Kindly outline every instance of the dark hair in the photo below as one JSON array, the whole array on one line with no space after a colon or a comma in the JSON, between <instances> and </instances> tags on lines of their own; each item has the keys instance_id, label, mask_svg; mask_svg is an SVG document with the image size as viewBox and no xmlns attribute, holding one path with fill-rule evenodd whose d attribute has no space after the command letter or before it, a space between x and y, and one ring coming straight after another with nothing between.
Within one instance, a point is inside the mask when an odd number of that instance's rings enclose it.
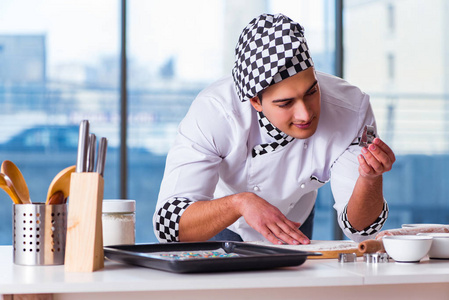
<instances>
[{"instance_id":1,"label":"dark hair","mask_svg":"<svg viewBox=\"0 0 449 300\"><path fill-rule=\"evenodd\" d=\"M264 90L261 90L258 94L257 92L257 96L260 102L262 102L262 96L264 92Z\"/></svg>"}]
</instances>

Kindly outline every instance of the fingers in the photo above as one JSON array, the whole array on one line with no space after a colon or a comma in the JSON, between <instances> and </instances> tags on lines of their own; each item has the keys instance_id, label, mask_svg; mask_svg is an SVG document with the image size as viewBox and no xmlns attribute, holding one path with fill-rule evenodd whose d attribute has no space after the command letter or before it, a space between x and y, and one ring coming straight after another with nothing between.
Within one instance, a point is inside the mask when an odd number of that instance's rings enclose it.
<instances>
[{"instance_id":1,"label":"fingers","mask_svg":"<svg viewBox=\"0 0 449 300\"><path fill-rule=\"evenodd\" d=\"M380 174L384 172L384 165L380 162L382 161L381 154L377 153L379 154L376 156L369 150L367 148L363 148L362 151L365 163L371 168L373 169L375 173L380 173ZM375 151L378 149L375 149L371 151Z\"/></svg>"},{"instance_id":2,"label":"fingers","mask_svg":"<svg viewBox=\"0 0 449 300\"><path fill-rule=\"evenodd\" d=\"M376 145L384 152L388 155L391 161L393 162L396 160L395 157L394 153L390 147L379 138L375 138L373 142Z\"/></svg>"},{"instance_id":3,"label":"fingers","mask_svg":"<svg viewBox=\"0 0 449 300\"><path fill-rule=\"evenodd\" d=\"M367 176L373 174L374 174L374 170L371 167L366 161L364 156L363 155L359 155L358 157L359 165L359 172L361 175L365 175ZM363 148L362 151L363 153Z\"/></svg>"},{"instance_id":4,"label":"fingers","mask_svg":"<svg viewBox=\"0 0 449 300\"><path fill-rule=\"evenodd\" d=\"M277 244L279 245L283 244L283 241L279 239L267 228L265 229L267 230L261 231L261 232L264 237L270 242L273 244Z\"/></svg>"},{"instance_id":5,"label":"fingers","mask_svg":"<svg viewBox=\"0 0 449 300\"><path fill-rule=\"evenodd\" d=\"M265 228L262 233L266 239L275 244L283 244L285 243L293 245L304 244L309 244L310 240L299 230L295 227L290 226L299 223L292 222L287 220L289 224L285 222L267 224Z\"/></svg>"},{"instance_id":6,"label":"fingers","mask_svg":"<svg viewBox=\"0 0 449 300\"><path fill-rule=\"evenodd\" d=\"M301 224L296 222L291 221L276 207L254 194L250 193L245 196L250 197L251 201L244 201L241 210L241 214L249 225L264 236L269 241L274 244L281 244L286 243L295 245L300 243L309 244L310 240L298 229Z\"/></svg>"},{"instance_id":7,"label":"fingers","mask_svg":"<svg viewBox=\"0 0 449 300\"><path fill-rule=\"evenodd\" d=\"M363 156L358 157L360 168L366 175L380 175L385 172L390 171L395 160L395 156L393 152L383 141L378 138L376 138L373 143L366 148L362 148L362 152Z\"/></svg>"},{"instance_id":8,"label":"fingers","mask_svg":"<svg viewBox=\"0 0 449 300\"><path fill-rule=\"evenodd\" d=\"M288 223L281 223L277 224L277 228L274 228L276 236L285 242L289 244L309 244L310 240L297 228L299 227L294 226L291 221L288 220Z\"/></svg>"}]
</instances>

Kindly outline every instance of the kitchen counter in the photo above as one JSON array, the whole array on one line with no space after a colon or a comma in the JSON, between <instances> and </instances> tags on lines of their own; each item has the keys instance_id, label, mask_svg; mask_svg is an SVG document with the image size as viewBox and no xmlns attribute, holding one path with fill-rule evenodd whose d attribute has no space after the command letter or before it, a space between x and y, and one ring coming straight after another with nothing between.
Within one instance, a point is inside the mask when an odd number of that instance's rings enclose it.
<instances>
[{"instance_id":1,"label":"kitchen counter","mask_svg":"<svg viewBox=\"0 0 449 300\"><path fill-rule=\"evenodd\" d=\"M419 263L397 263L365 264L362 258L353 263L340 263L335 259L308 259L302 266L260 271L190 274L178 274L106 261L104 269L91 273L66 273L63 266L21 266L12 264L12 246L0 246L0 292L4 299L11 299L11 294L22 294L21 299L95 299L207 299L303 299L379 299L380 295L386 299L447 299L449 292L449 260L433 260L425 259ZM36 294L44 294L36 298Z\"/></svg>"}]
</instances>

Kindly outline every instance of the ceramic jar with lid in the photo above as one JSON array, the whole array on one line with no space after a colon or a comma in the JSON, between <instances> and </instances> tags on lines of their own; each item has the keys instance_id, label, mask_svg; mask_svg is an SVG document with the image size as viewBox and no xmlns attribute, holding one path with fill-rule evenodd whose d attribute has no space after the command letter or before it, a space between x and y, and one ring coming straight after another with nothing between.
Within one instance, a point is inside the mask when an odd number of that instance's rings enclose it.
<instances>
[{"instance_id":1,"label":"ceramic jar with lid","mask_svg":"<svg viewBox=\"0 0 449 300\"><path fill-rule=\"evenodd\" d=\"M102 218L103 226L103 246L113 245L134 244L135 242L135 213L136 205L135 200L129 200L116 199L112 200L103 200Z\"/></svg>"}]
</instances>

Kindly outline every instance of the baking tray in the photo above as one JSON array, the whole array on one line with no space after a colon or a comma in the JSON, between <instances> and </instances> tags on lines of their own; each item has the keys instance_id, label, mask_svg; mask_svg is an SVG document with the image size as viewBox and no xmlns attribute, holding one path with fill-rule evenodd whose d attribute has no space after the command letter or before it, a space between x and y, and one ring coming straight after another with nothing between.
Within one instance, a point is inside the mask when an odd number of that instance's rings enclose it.
<instances>
[{"instance_id":1,"label":"baking tray","mask_svg":"<svg viewBox=\"0 0 449 300\"><path fill-rule=\"evenodd\" d=\"M104 253L106 258L113 261L177 273L208 272L238 271L267 269L291 266L298 266L304 263L308 256L319 256L321 253L303 251L278 248L251 244L240 242L212 241L214 242L170 243L163 243L109 246L104 247Z\"/></svg>"}]
</instances>

